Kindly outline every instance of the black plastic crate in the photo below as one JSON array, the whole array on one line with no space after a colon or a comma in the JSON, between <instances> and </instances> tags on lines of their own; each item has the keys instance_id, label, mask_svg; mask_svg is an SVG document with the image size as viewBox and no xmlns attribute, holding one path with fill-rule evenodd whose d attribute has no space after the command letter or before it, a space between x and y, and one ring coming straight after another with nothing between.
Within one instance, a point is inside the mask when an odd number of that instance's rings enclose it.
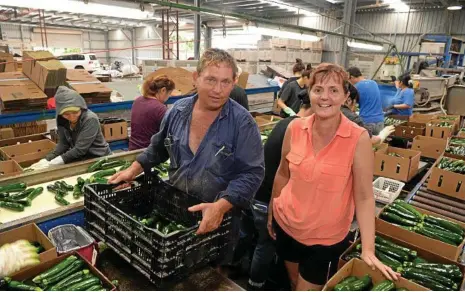
<instances>
[{"instance_id":1,"label":"black plastic crate","mask_svg":"<svg viewBox=\"0 0 465 292\"><path fill-rule=\"evenodd\" d=\"M230 239L231 219L230 213L225 214L223 221L219 228L212 232L200 236L194 235L201 220L201 212L188 212L189 207L204 202L195 197L180 191L163 181L156 175L146 175L138 178L131 188L114 191L110 185L93 184L84 188L86 227L96 238L104 241L124 259L147 277L155 284L160 286L169 285L183 277L193 270L208 263L220 260L226 256ZM155 229L143 225L130 215L143 217L151 213L154 209L167 219L184 225L186 229L165 235Z\"/></svg>"}]
</instances>

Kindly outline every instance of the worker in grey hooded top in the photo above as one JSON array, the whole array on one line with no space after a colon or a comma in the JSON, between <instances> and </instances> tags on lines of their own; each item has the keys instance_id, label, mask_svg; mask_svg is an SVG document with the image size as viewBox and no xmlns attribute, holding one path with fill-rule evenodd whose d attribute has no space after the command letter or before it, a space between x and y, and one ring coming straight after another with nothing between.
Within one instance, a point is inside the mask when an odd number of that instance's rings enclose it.
<instances>
[{"instance_id":1,"label":"worker in grey hooded top","mask_svg":"<svg viewBox=\"0 0 465 292\"><path fill-rule=\"evenodd\" d=\"M109 146L105 140L99 122L98 116L87 108L85 101L77 92L64 86L60 86L55 96L56 102L56 117L58 132L58 143L55 149L51 152L43 159L30 167L34 169L43 169L52 166L88 159L105 156L111 154Z\"/></svg>"}]
</instances>

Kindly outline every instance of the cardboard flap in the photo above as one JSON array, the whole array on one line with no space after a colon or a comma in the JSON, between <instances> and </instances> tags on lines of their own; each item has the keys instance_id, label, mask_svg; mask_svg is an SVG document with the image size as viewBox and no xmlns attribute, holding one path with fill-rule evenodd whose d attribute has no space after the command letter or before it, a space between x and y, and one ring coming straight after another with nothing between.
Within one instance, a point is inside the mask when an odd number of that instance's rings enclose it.
<instances>
[{"instance_id":1,"label":"cardboard flap","mask_svg":"<svg viewBox=\"0 0 465 292\"><path fill-rule=\"evenodd\" d=\"M146 80L147 79L153 78L158 76L165 75L169 78L173 80L175 84L175 89L179 91L184 95L194 90L192 72L182 68L167 67L165 68L161 68L147 76Z\"/></svg>"},{"instance_id":2,"label":"cardboard flap","mask_svg":"<svg viewBox=\"0 0 465 292\"><path fill-rule=\"evenodd\" d=\"M20 79L24 79L28 77L21 72L6 72L4 73L0 73L0 80Z\"/></svg>"},{"instance_id":3,"label":"cardboard flap","mask_svg":"<svg viewBox=\"0 0 465 292\"><path fill-rule=\"evenodd\" d=\"M70 84L71 87L77 92L81 94L96 93L110 93L113 91L101 83L99 84L94 84L90 83L92 84Z\"/></svg>"},{"instance_id":4,"label":"cardboard flap","mask_svg":"<svg viewBox=\"0 0 465 292\"><path fill-rule=\"evenodd\" d=\"M84 69L68 69L66 75L66 80L69 81L99 81L98 79L91 75Z\"/></svg>"},{"instance_id":5,"label":"cardboard flap","mask_svg":"<svg viewBox=\"0 0 465 292\"><path fill-rule=\"evenodd\" d=\"M20 86L2 86L0 92L0 96L1 100L5 103L13 101L25 100L36 99L46 99L47 97L35 84L31 83L26 85Z\"/></svg>"}]
</instances>

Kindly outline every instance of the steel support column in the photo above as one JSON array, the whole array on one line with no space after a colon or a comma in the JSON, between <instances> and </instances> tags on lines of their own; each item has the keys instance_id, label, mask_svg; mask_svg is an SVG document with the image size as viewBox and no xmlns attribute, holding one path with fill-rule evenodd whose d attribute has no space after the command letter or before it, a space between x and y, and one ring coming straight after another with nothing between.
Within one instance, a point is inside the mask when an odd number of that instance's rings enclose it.
<instances>
[{"instance_id":1,"label":"steel support column","mask_svg":"<svg viewBox=\"0 0 465 292\"><path fill-rule=\"evenodd\" d=\"M196 14L194 14L194 58L197 60L201 59L200 58L200 52L201 32L201 17L199 13ZM200 0L194 0L194 5L198 8L200 8Z\"/></svg>"},{"instance_id":2,"label":"steel support column","mask_svg":"<svg viewBox=\"0 0 465 292\"><path fill-rule=\"evenodd\" d=\"M132 55L132 64L137 66L136 61L136 48L135 50L136 42L136 37L135 28L132 28L131 33L131 37Z\"/></svg>"},{"instance_id":3,"label":"steel support column","mask_svg":"<svg viewBox=\"0 0 465 292\"><path fill-rule=\"evenodd\" d=\"M344 4L344 12L343 16L344 28L344 35L346 35L343 39L341 50L341 56L340 65L346 68L348 67L349 63L347 42L349 39L347 36L353 36L353 25L355 21L355 14L356 10L357 0L346 0Z\"/></svg>"},{"instance_id":4,"label":"steel support column","mask_svg":"<svg viewBox=\"0 0 465 292\"><path fill-rule=\"evenodd\" d=\"M106 55L106 61L109 66L111 62L111 61L109 49L109 31L105 31L104 35L104 39Z\"/></svg>"}]
</instances>

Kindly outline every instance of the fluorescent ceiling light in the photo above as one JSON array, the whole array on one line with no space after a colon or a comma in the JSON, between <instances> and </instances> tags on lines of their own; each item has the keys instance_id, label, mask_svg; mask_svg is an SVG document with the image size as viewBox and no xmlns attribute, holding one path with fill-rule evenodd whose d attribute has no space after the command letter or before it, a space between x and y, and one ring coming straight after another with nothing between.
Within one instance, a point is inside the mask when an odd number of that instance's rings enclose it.
<instances>
[{"instance_id":1,"label":"fluorescent ceiling light","mask_svg":"<svg viewBox=\"0 0 465 292\"><path fill-rule=\"evenodd\" d=\"M52 10L55 11L72 13L77 14L85 14L112 17L141 20L148 19L153 19L153 11L142 11L138 8L125 7L113 5L109 5L90 2L86 5L83 1L63 0L58 1L44 0L23 0L19 1L15 0L0 0L0 5L7 6L20 7L36 9Z\"/></svg>"},{"instance_id":2,"label":"fluorescent ceiling light","mask_svg":"<svg viewBox=\"0 0 465 292\"><path fill-rule=\"evenodd\" d=\"M267 4L278 7L279 8L288 10L288 11L307 16L318 16L318 14L312 12L304 9L295 7L288 4L279 0L273 0L269 1L263 0L259 0L260 3Z\"/></svg>"},{"instance_id":3,"label":"fluorescent ceiling light","mask_svg":"<svg viewBox=\"0 0 465 292\"><path fill-rule=\"evenodd\" d=\"M410 7L400 0L384 0L383 3L385 4L389 4L389 8L393 9L398 12L408 12L410 8Z\"/></svg>"},{"instance_id":4,"label":"fluorescent ceiling light","mask_svg":"<svg viewBox=\"0 0 465 292\"><path fill-rule=\"evenodd\" d=\"M453 5L446 8L449 10L461 10L462 8L462 6L460 5Z\"/></svg>"},{"instance_id":5,"label":"fluorescent ceiling light","mask_svg":"<svg viewBox=\"0 0 465 292\"><path fill-rule=\"evenodd\" d=\"M279 30L261 27L257 27L252 25L253 26L248 26L244 27L244 30L252 34L258 34L284 38L300 40L315 42L319 41L321 39L315 35L311 35L293 32Z\"/></svg>"},{"instance_id":6,"label":"fluorescent ceiling light","mask_svg":"<svg viewBox=\"0 0 465 292\"><path fill-rule=\"evenodd\" d=\"M349 47L363 49L377 51L382 51L384 46L380 45L367 43L356 41L348 41L347 44Z\"/></svg>"}]
</instances>

